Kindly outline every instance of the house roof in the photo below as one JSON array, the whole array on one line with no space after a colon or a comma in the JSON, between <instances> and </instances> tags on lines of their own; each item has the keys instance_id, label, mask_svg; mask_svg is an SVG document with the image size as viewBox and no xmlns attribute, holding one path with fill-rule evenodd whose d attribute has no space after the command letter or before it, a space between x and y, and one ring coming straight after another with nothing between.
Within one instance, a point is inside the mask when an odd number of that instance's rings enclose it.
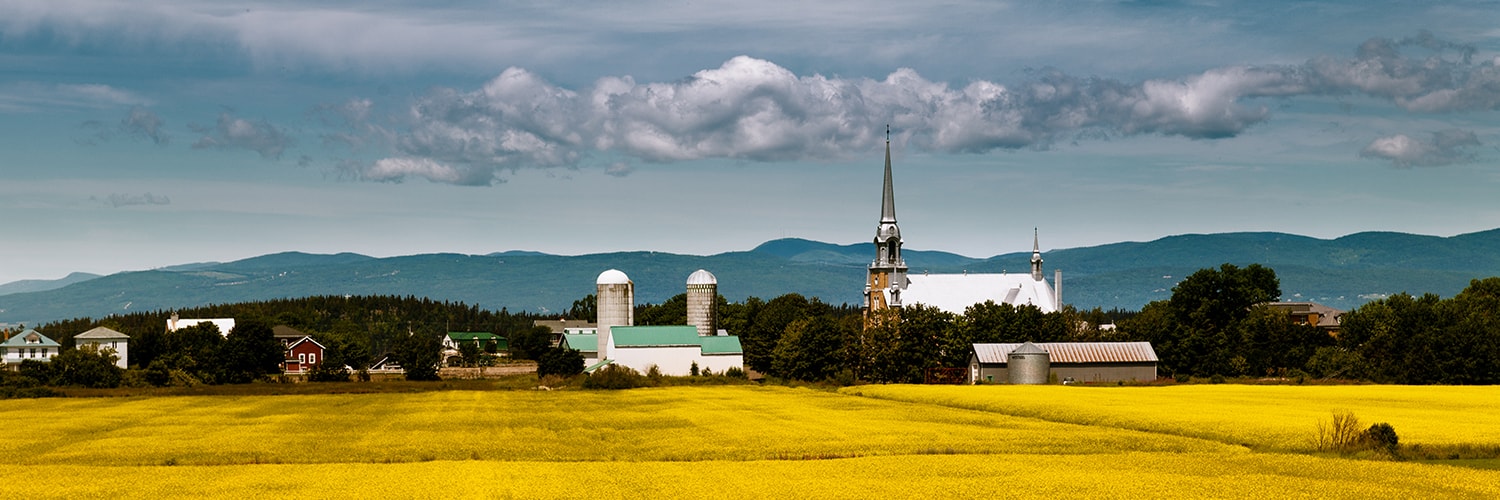
<instances>
[{"instance_id":1,"label":"house roof","mask_svg":"<svg viewBox=\"0 0 1500 500\"><path fill-rule=\"evenodd\" d=\"M697 347L702 345L702 339L707 337L699 337L696 326L686 325L675 325L673 326L617 326L611 327L611 335L614 347L621 348L644 347L690 346Z\"/></svg>"},{"instance_id":2,"label":"house roof","mask_svg":"<svg viewBox=\"0 0 1500 500\"><path fill-rule=\"evenodd\" d=\"M504 336L489 332L447 332L448 338L457 341L471 341L476 340L486 341L494 339L504 340Z\"/></svg>"},{"instance_id":3,"label":"house roof","mask_svg":"<svg viewBox=\"0 0 1500 500\"><path fill-rule=\"evenodd\" d=\"M1033 305L1045 313L1055 312L1057 308L1051 286L1044 280L1036 280L1028 273L952 274L923 274L907 273L908 285L901 293L902 305L923 304L956 314L963 314L969 306L993 300L996 304L1006 303L1017 306Z\"/></svg>"},{"instance_id":4,"label":"house roof","mask_svg":"<svg viewBox=\"0 0 1500 500\"><path fill-rule=\"evenodd\" d=\"M33 329L28 329L6 340L2 345L16 347L60 347L59 343L45 336Z\"/></svg>"},{"instance_id":5,"label":"house roof","mask_svg":"<svg viewBox=\"0 0 1500 500\"><path fill-rule=\"evenodd\" d=\"M1139 363L1159 361L1154 350L1149 342L1064 342L1062 343L1037 343L1033 345L1049 353L1049 362L1055 364L1080 363ZM992 364L1007 364L1009 353L1020 347L1021 343L977 343L972 345L975 353L981 363Z\"/></svg>"},{"instance_id":6,"label":"house roof","mask_svg":"<svg viewBox=\"0 0 1500 500\"><path fill-rule=\"evenodd\" d=\"M305 343L311 343L318 346L320 350L321 349L326 350L326 347L312 338L311 336L304 336L299 340L287 346L286 349L289 351L295 348L299 345Z\"/></svg>"},{"instance_id":7,"label":"house roof","mask_svg":"<svg viewBox=\"0 0 1500 500\"><path fill-rule=\"evenodd\" d=\"M597 334L565 334L560 341L559 346L565 346L568 348L582 352L598 352Z\"/></svg>"},{"instance_id":8,"label":"house roof","mask_svg":"<svg viewBox=\"0 0 1500 500\"><path fill-rule=\"evenodd\" d=\"M75 336L74 339L129 339L128 335L106 327L101 326L86 331Z\"/></svg>"},{"instance_id":9,"label":"house roof","mask_svg":"<svg viewBox=\"0 0 1500 500\"><path fill-rule=\"evenodd\" d=\"M284 325L277 325L272 328L274 338L299 338L307 336L306 333L291 327Z\"/></svg>"},{"instance_id":10,"label":"house roof","mask_svg":"<svg viewBox=\"0 0 1500 500\"><path fill-rule=\"evenodd\" d=\"M741 345L740 340L737 336L708 336L706 337L700 337L701 345L701 353L705 355L719 355L742 354L743 350Z\"/></svg>"},{"instance_id":11,"label":"house roof","mask_svg":"<svg viewBox=\"0 0 1500 500\"><path fill-rule=\"evenodd\" d=\"M1345 311L1337 309L1314 302L1269 302L1264 305L1277 309L1283 310L1295 314L1315 313L1319 315L1319 320L1316 326L1328 328L1339 327L1341 318Z\"/></svg>"},{"instance_id":12,"label":"house roof","mask_svg":"<svg viewBox=\"0 0 1500 500\"><path fill-rule=\"evenodd\" d=\"M536 320L533 322L534 326L545 326L552 330L553 333L562 333L571 328L576 329L583 328L581 329L596 328L597 324L589 321L581 320L558 319L556 320Z\"/></svg>"}]
</instances>

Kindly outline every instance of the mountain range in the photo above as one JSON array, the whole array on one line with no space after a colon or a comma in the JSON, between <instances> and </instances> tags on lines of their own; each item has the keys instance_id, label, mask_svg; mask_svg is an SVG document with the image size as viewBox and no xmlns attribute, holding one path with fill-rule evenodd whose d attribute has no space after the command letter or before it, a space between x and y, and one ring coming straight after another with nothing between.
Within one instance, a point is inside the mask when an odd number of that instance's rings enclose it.
<instances>
[{"instance_id":1,"label":"mountain range","mask_svg":"<svg viewBox=\"0 0 1500 500\"><path fill-rule=\"evenodd\" d=\"M0 322L35 324L53 320L314 295L409 295L445 301L459 301L485 308L548 314L564 312L572 302L593 292L595 276L610 267L626 272L636 284L637 303L659 303L685 290L685 278L696 269L708 269L718 277L719 292L733 302L753 296L767 299L794 292L832 303L859 304L873 248L869 243L841 245L798 239L769 240L749 251L700 256L650 252L627 252L566 256L519 250L485 255L432 254L379 258L350 253L327 255L286 252L225 263L206 262L101 276L77 273L59 280L29 280L0 285ZM1278 273L1284 300L1314 301L1345 310L1394 293L1454 295L1473 279L1500 275L1500 233L1500 229L1448 237L1369 231L1329 240L1279 233L1180 234L1148 242L1130 242L1044 252L1048 280L1055 269L1063 270L1063 301L1083 309L1136 309L1150 301L1168 298L1174 285L1193 271L1226 263L1267 265ZM902 250L911 273L1027 272L1030 251L977 259L942 251Z\"/></svg>"}]
</instances>

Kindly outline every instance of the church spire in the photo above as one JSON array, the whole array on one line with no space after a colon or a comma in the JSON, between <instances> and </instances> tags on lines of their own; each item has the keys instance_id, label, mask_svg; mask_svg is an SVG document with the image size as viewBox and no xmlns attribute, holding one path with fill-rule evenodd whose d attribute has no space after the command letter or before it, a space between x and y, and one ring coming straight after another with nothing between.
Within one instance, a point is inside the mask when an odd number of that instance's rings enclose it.
<instances>
[{"instance_id":1,"label":"church spire","mask_svg":"<svg viewBox=\"0 0 1500 500\"><path fill-rule=\"evenodd\" d=\"M889 223L892 224L896 223L895 208L893 189L890 144L890 132L889 125L887 125L886 136L884 178L882 205L882 214L881 223L885 224Z\"/></svg>"},{"instance_id":2,"label":"church spire","mask_svg":"<svg viewBox=\"0 0 1500 500\"><path fill-rule=\"evenodd\" d=\"M1034 227L1034 244L1033 253L1031 259L1031 274L1034 280L1039 281L1043 280L1043 274L1042 267L1043 261L1039 247L1039 242L1038 229Z\"/></svg>"}]
</instances>

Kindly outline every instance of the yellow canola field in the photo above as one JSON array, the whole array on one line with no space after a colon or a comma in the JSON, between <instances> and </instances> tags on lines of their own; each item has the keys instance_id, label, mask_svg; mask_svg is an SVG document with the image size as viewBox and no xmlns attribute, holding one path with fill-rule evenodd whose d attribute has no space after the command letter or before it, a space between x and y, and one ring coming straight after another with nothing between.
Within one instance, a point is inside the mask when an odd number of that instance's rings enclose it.
<instances>
[{"instance_id":1,"label":"yellow canola field","mask_svg":"<svg viewBox=\"0 0 1500 500\"><path fill-rule=\"evenodd\" d=\"M1129 453L1094 455L949 455L889 456L828 460L796 461L605 462L546 462L442 461L394 464L307 464L159 467L49 466L0 471L14 493L30 498L154 497L158 498L797 498L1344 498L1364 500L1386 498L1500 498L1500 472L1402 463L1355 461L1297 455L1233 453Z\"/></svg>"},{"instance_id":2,"label":"yellow canola field","mask_svg":"<svg viewBox=\"0 0 1500 500\"><path fill-rule=\"evenodd\" d=\"M403 394L365 394L0 400L0 421L25 424L0 441L0 465L222 465L296 463L376 463L448 460L529 461L654 461L763 460L931 454L1080 454L1136 451L1244 453L1244 449L1210 441L1126 430L1055 423L968 410L855 397L804 389L741 387L684 387L622 391L456 391Z\"/></svg>"},{"instance_id":3,"label":"yellow canola field","mask_svg":"<svg viewBox=\"0 0 1500 500\"><path fill-rule=\"evenodd\" d=\"M1380 421L1392 424L1403 444L1451 445L1455 444L1500 445L1500 386L1268 386L1223 384L1146 387L1010 386L924 386L908 385L862 386L841 389L842 393L889 400L930 404L1085 425L1112 427L1202 438L1268 450L1311 451L1318 420L1328 420L1332 409L1351 410L1366 426Z\"/></svg>"}]
</instances>

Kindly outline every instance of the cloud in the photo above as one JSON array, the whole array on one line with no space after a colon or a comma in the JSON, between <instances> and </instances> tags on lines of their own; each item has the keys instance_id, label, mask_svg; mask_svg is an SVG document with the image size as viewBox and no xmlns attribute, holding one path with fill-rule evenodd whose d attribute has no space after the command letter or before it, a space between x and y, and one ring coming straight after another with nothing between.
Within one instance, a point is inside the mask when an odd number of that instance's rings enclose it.
<instances>
[{"instance_id":1,"label":"cloud","mask_svg":"<svg viewBox=\"0 0 1500 500\"><path fill-rule=\"evenodd\" d=\"M221 112L214 127L198 125L189 126L196 132L204 134L191 146L196 149L244 149L254 151L267 159L279 159L284 151L295 144L295 140L284 130L263 120L254 122L238 118L227 112Z\"/></svg>"},{"instance_id":2,"label":"cloud","mask_svg":"<svg viewBox=\"0 0 1500 500\"><path fill-rule=\"evenodd\" d=\"M981 153L998 149L1047 149L1058 141L1151 134L1205 140L1233 138L1272 118L1266 99L1357 94L1380 98L1410 112L1430 113L1500 108L1500 73L1494 61L1472 62L1473 49L1424 34L1402 40L1371 38L1350 58L1317 58L1301 64L1219 67L1174 79L1152 79L1136 82L1071 75L1056 69L1035 70L1027 81L1011 85L977 79L961 86L930 80L909 68L898 69L882 79L802 76L770 61L741 55L677 81L641 83L629 76L600 78L588 87L572 91L550 83L526 69L511 67L476 90L439 88L415 99L404 115L405 124L382 139L392 150L385 164L367 163L361 178L387 180L397 171L439 182L487 184L494 175L507 170L577 165L594 152L616 153L653 163L719 158L765 161L836 159L875 148L889 123L896 141L914 149L948 153ZM1444 156L1467 143L1433 141L1428 153L1397 161L1459 161L1463 156ZM1390 158L1387 145L1366 154ZM1422 58L1403 54L1411 50L1428 51Z\"/></svg>"},{"instance_id":3,"label":"cloud","mask_svg":"<svg viewBox=\"0 0 1500 500\"><path fill-rule=\"evenodd\" d=\"M165 129L165 122L154 112L141 106L132 106L121 120L111 126L102 122L93 120L82 123L81 127L86 129L95 130L94 134L78 141L85 144L93 145L100 141L109 141L119 137L123 137L135 140L148 140L160 146L166 146L170 140L170 135Z\"/></svg>"},{"instance_id":4,"label":"cloud","mask_svg":"<svg viewBox=\"0 0 1500 500\"><path fill-rule=\"evenodd\" d=\"M50 111L59 108L90 109L104 109L127 105L138 105L151 104L150 100L130 91L103 84L65 84L26 82L15 82L0 85L0 112L29 112Z\"/></svg>"},{"instance_id":5,"label":"cloud","mask_svg":"<svg viewBox=\"0 0 1500 500\"><path fill-rule=\"evenodd\" d=\"M115 208L131 206L150 205L169 205L171 202L170 198L165 196L156 196L148 192L142 195L114 193L110 194L103 202Z\"/></svg>"},{"instance_id":6,"label":"cloud","mask_svg":"<svg viewBox=\"0 0 1500 500\"><path fill-rule=\"evenodd\" d=\"M617 177L625 177L633 173L634 169L632 165L627 162L615 162L608 166L605 171L606 174Z\"/></svg>"},{"instance_id":7,"label":"cloud","mask_svg":"<svg viewBox=\"0 0 1500 500\"><path fill-rule=\"evenodd\" d=\"M1451 129L1432 133L1430 139L1421 139L1401 134L1378 138L1373 141L1361 151L1360 157L1389 160L1399 167L1426 166L1439 166L1472 161L1476 156L1474 149L1481 145L1475 133L1458 129Z\"/></svg>"}]
</instances>

